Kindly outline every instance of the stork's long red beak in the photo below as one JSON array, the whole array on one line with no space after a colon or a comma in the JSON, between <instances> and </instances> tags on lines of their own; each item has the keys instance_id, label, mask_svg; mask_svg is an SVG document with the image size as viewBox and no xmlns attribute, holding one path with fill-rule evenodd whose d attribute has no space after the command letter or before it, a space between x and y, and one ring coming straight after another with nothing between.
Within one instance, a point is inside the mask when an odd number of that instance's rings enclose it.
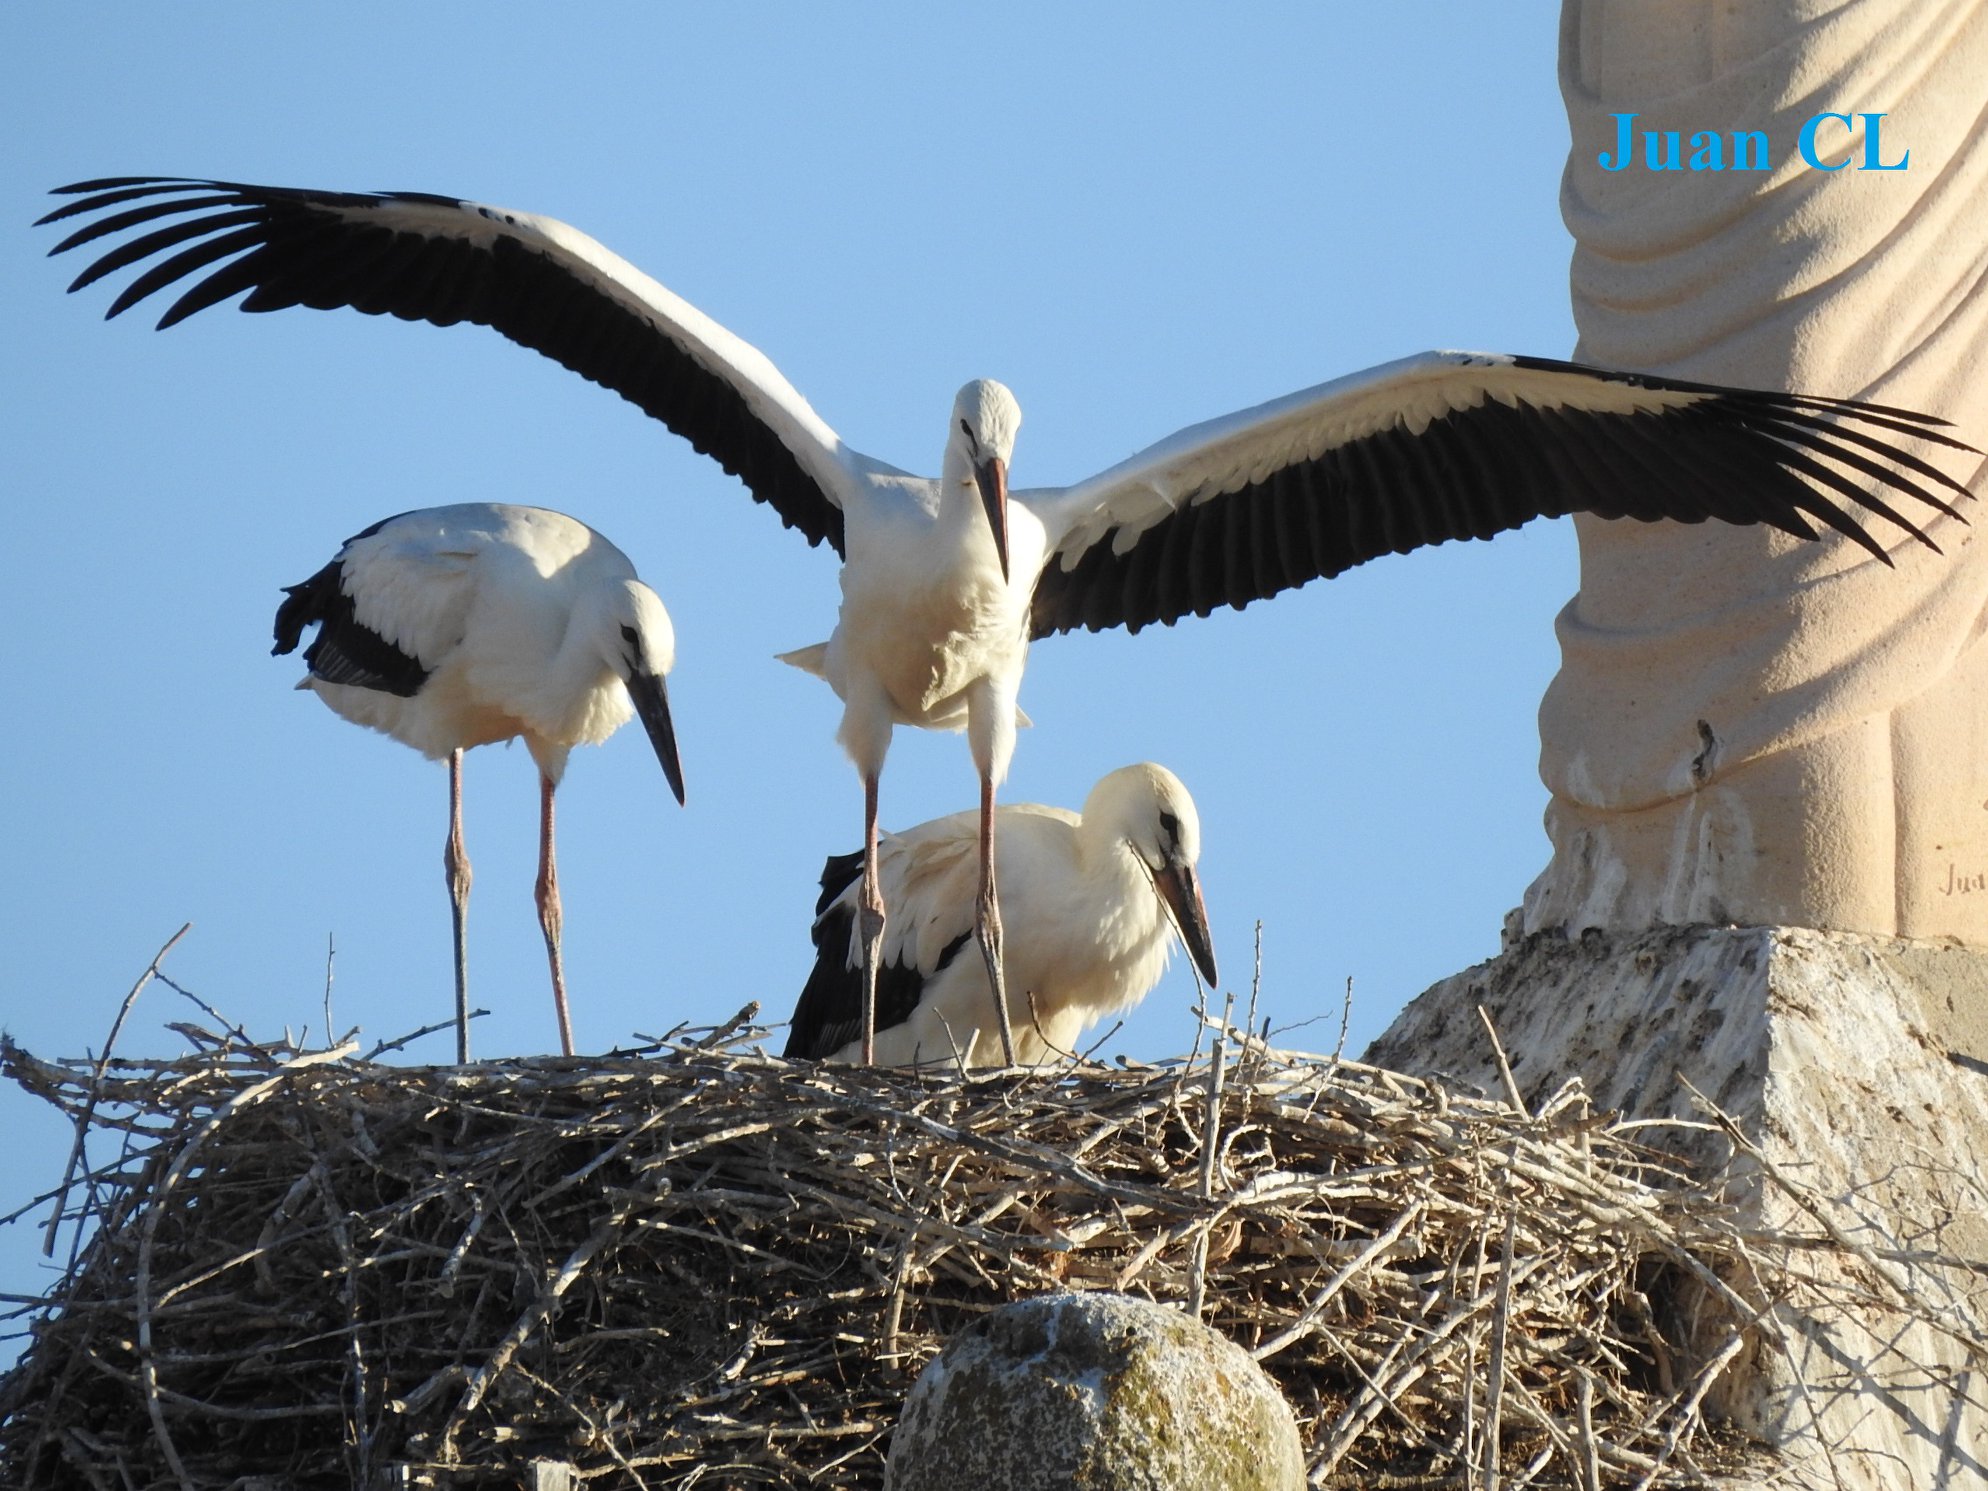
<instances>
[{"instance_id":1,"label":"stork's long red beak","mask_svg":"<svg viewBox=\"0 0 1988 1491\"><path fill-rule=\"evenodd\" d=\"M1154 874L1156 888L1172 913L1176 926L1193 962L1208 986L1212 988L1219 982L1208 919L1198 879L1192 865L1170 865Z\"/></svg>"},{"instance_id":2,"label":"stork's long red beak","mask_svg":"<svg viewBox=\"0 0 1988 1491\"><path fill-rule=\"evenodd\" d=\"M975 478L994 539L1001 566L1004 581L1009 580L1009 560L1007 514L1008 488L1005 462L999 456L991 456L975 466Z\"/></svg>"}]
</instances>

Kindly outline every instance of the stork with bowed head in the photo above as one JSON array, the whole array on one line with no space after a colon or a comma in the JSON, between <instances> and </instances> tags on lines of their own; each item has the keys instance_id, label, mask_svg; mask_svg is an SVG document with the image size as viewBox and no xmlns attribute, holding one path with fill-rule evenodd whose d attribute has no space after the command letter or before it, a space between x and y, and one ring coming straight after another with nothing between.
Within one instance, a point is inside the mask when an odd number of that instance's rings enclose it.
<instances>
[{"instance_id":1,"label":"stork with bowed head","mask_svg":"<svg viewBox=\"0 0 1988 1491\"><path fill-rule=\"evenodd\" d=\"M1886 500L1899 494L1962 522L1946 495L1966 490L1913 447L1969 451L1932 416L1854 401L1720 387L1525 356L1440 352L1405 358L1188 428L1075 485L1008 492L1006 480L1019 413L999 384L969 383L956 400L940 479L920 478L849 448L763 355L593 239L557 220L431 194L316 191L193 179L132 177L80 182L43 222L85 218L51 253L118 238L73 281L73 291L125 267L144 266L109 306L113 316L170 284L192 280L159 320L161 328L244 291L242 310L346 307L440 324L483 323L624 396L715 459L792 527L843 556L843 604L833 637L788 659L822 674L844 699L841 737L865 780L865 846L875 839L877 780L895 724L969 730L981 783L980 942L1005 1013L992 851L994 793L1005 770L1027 640L1077 628L1140 627L1257 600L1379 557L1579 511L1605 518L1768 524L1808 540L1825 524L1889 565L1886 544L1845 509L1861 509L1935 549L1934 538ZM887 912L873 863L866 872L864 944L878 949ZM876 962L870 958L865 1008L874 1011Z\"/></svg>"},{"instance_id":2,"label":"stork with bowed head","mask_svg":"<svg viewBox=\"0 0 1988 1491\"><path fill-rule=\"evenodd\" d=\"M675 662L674 633L664 606L620 550L578 520L541 508L478 503L411 511L382 521L347 540L333 559L308 579L288 589L275 617L275 655L290 654L313 623L319 632L303 654L308 674L297 686L315 692L333 711L449 764L450 814L444 859L453 912L458 1061L469 1061L466 913L472 874L460 826L463 752L475 746L521 737L540 773L540 858L535 894L547 951L562 1052L574 1054L561 951L562 916L554 849L554 796L573 746L603 742L631 717L639 715L678 803L684 800L683 778L664 680Z\"/></svg>"},{"instance_id":3,"label":"stork with bowed head","mask_svg":"<svg viewBox=\"0 0 1988 1491\"><path fill-rule=\"evenodd\" d=\"M1006 890L1005 980L1024 1008L1013 1035L1019 1060L1032 1063L1072 1056L1085 1029L1137 1005L1159 981L1178 937L1202 977L1212 986L1218 975L1198 872L1202 833L1195 805L1179 778L1162 766L1143 762L1108 773L1091 790L1080 814L1033 803L999 809L998 860ZM961 812L885 837L877 863L892 921L880 956L875 1057L890 1065L986 1066L1004 1058L992 985L981 960L961 955L975 928L979 828L976 814ZM794 1014L785 1055L851 1061L862 1056L864 971L873 953L863 946L863 854L848 854L826 861L813 931L817 958Z\"/></svg>"}]
</instances>

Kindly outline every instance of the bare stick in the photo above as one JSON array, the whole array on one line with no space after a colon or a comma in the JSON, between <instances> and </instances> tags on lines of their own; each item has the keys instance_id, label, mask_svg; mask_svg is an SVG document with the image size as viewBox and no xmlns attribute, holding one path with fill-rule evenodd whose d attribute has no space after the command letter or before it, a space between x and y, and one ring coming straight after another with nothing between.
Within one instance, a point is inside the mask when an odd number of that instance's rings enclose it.
<instances>
[{"instance_id":1,"label":"bare stick","mask_svg":"<svg viewBox=\"0 0 1988 1491\"><path fill-rule=\"evenodd\" d=\"M1684 1401L1677 1407L1672 1428L1652 1465L1633 1491L1650 1491L1664 1465L1668 1463L1686 1434L1698 1421L1702 1400L1719 1376L1744 1347L1753 1322L1748 1322L1746 1327L1732 1330L1721 1347L1696 1374L1692 1389Z\"/></svg>"},{"instance_id":2,"label":"bare stick","mask_svg":"<svg viewBox=\"0 0 1988 1491\"><path fill-rule=\"evenodd\" d=\"M1757 1144L1747 1137L1734 1120L1679 1073L1679 1080L1714 1117L1736 1148L1758 1164L1768 1180L1814 1220L1838 1247L1862 1260L1909 1314L1940 1330L1965 1347L1976 1362L1988 1362L1988 1351L1976 1327L1950 1309L1926 1306L1909 1273L1902 1273L1879 1256L1877 1251L1852 1236L1828 1214L1822 1197L1785 1173Z\"/></svg>"},{"instance_id":3,"label":"bare stick","mask_svg":"<svg viewBox=\"0 0 1988 1491\"><path fill-rule=\"evenodd\" d=\"M273 1046L257 1042L246 1033L245 1029L230 1019L205 999L180 984L160 970L155 975L156 979L197 1006L221 1027L226 1035L266 1059L276 1060Z\"/></svg>"},{"instance_id":4,"label":"bare stick","mask_svg":"<svg viewBox=\"0 0 1988 1491\"><path fill-rule=\"evenodd\" d=\"M1204 1202L1212 1201L1224 1090L1224 1074L1227 1040L1234 1003L1234 994L1226 995L1222 1022L1213 1039L1207 1085L1206 1108L1199 1179L1199 1194ZM1204 1311L1209 1232L1214 1217L1209 1215L1202 1218L1195 1237L1188 1312L1197 1320L1201 1319Z\"/></svg>"},{"instance_id":5,"label":"bare stick","mask_svg":"<svg viewBox=\"0 0 1988 1491\"><path fill-rule=\"evenodd\" d=\"M1352 976L1348 975L1346 980L1342 1008L1340 1025L1332 1059L1335 1069L1341 1064L1350 1025L1350 1020L1353 1003L1353 993L1354 981Z\"/></svg>"},{"instance_id":6,"label":"bare stick","mask_svg":"<svg viewBox=\"0 0 1988 1491\"><path fill-rule=\"evenodd\" d=\"M1094 1061L1098 1052L1123 1029L1124 1020L1113 1021L1078 1057L1079 1063L1089 1063Z\"/></svg>"},{"instance_id":7,"label":"bare stick","mask_svg":"<svg viewBox=\"0 0 1988 1491\"><path fill-rule=\"evenodd\" d=\"M1244 1024L1246 1033L1256 1029L1256 1018L1261 986L1263 963L1263 922L1259 917L1254 925L1252 977L1250 987L1250 995Z\"/></svg>"},{"instance_id":8,"label":"bare stick","mask_svg":"<svg viewBox=\"0 0 1988 1491\"><path fill-rule=\"evenodd\" d=\"M96 1063L89 1097L76 1119L76 1132L61 1182L56 1189L55 1204L44 1230L43 1256L52 1258L56 1237L65 1208L68 1189L82 1160L90 1127L113 1046L123 1024L141 991L160 971L160 965L169 952L192 927L187 921L164 943L124 998Z\"/></svg>"},{"instance_id":9,"label":"bare stick","mask_svg":"<svg viewBox=\"0 0 1988 1491\"><path fill-rule=\"evenodd\" d=\"M1584 1491L1604 1491L1593 1420L1594 1378L1585 1369L1580 1376L1578 1384L1578 1405Z\"/></svg>"},{"instance_id":10,"label":"bare stick","mask_svg":"<svg viewBox=\"0 0 1988 1491\"><path fill-rule=\"evenodd\" d=\"M630 1208L625 1205L614 1209L567 1258L555 1276L543 1285L536 1299L527 1307L487 1360L471 1374L465 1391L443 1435L444 1458L451 1458L456 1431L462 1420L476 1408L533 1330L556 1311L560 1299L582 1274L589 1259L608 1243L627 1220Z\"/></svg>"},{"instance_id":11,"label":"bare stick","mask_svg":"<svg viewBox=\"0 0 1988 1491\"><path fill-rule=\"evenodd\" d=\"M1499 1482L1501 1442L1501 1424L1504 1395L1512 1281L1518 1214L1515 1206L1508 1215L1502 1253L1496 1304L1493 1315L1491 1351L1488 1372L1490 1383L1486 1415L1483 1472L1483 1491L1497 1491Z\"/></svg>"},{"instance_id":12,"label":"bare stick","mask_svg":"<svg viewBox=\"0 0 1988 1491\"><path fill-rule=\"evenodd\" d=\"M370 1063L386 1053L398 1050L427 1035L445 1029L456 1030L459 1026L459 1018L452 1016L447 1019L429 1024L394 1039L381 1041L363 1058ZM481 1008L467 1011L467 1018L472 1019L488 1016L489 1010Z\"/></svg>"},{"instance_id":13,"label":"bare stick","mask_svg":"<svg viewBox=\"0 0 1988 1491\"><path fill-rule=\"evenodd\" d=\"M324 1026L326 1045L336 1044L333 1034L332 997L335 956L335 935L328 933L323 996Z\"/></svg>"},{"instance_id":14,"label":"bare stick","mask_svg":"<svg viewBox=\"0 0 1988 1491\"><path fill-rule=\"evenodd\" d=\"M720 1047L741 1029L751 1025L759 1016L761 1009L760 1001L752 1000L741 1008L728 1020L692 1044L695 1049L708 1050Z\"/></svg>"},{"instance_id":15,"label":"bare stick","mask_svg":"<svg viewBox=\"0 0 1988 1491\"><path fill-rule=\"evenodd\" d=\"M1488 1012L1483 1004L1479 1003L1475 1008L1486 1030L1512 1106L1522 1115L1528 1118L1532 1116L1519 1088L1503 1047Z\"/></svg>"}]
</instances>

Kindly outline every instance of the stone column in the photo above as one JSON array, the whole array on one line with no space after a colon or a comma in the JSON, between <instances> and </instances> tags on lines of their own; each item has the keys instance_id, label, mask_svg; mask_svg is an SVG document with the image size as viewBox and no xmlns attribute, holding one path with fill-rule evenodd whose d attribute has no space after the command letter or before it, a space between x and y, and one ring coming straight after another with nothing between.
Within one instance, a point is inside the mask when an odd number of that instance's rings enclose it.
<instances>
[{"instance_id":1,"label":"stone column","mask_svg":"<svg viewBox=\"0 0 1988 1491\"><path fill-rule=\"evenodd\" d=\"M1988 943L1988 544L1951 519L1929 525L1945 555L1900 541L1887 568L1841 538L1809 545L1770 529L1578 520L1582 584L1557 621L1564 662L1540 709L1552 861L1524 898L1525 930L1714 922L1797 925ZM1571 283L1582 360L1697 379L1861 398L1942 414L1979 447L1988 437L1988 7L1941 0L1566 0L1560 72L1573 137L1561 208L1576 242ZM1620 171L1613 163L1623 114L1631 113L1635 157ZM1827 112L1811 143L1828 170L1809 164L1798 150L1805 122ZM1746 169L1753 132L1765 139L1764 170ZM1644 131L1656 133L1656 170L1645 153Z\"/></svg>"}]
</instances>

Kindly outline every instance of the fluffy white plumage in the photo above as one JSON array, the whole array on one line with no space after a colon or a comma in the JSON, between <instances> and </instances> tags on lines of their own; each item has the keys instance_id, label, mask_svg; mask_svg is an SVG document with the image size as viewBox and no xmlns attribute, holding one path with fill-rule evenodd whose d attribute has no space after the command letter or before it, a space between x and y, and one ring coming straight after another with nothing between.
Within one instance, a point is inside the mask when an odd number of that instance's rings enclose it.
<instances>
[{"instance_id":1,"label":"fluffy white plumage","mask_svg":"<svg viewBox=\"0 0 1988 1491\"><path fill-rule=\"evenodd\" d=\"M344 718L381 731L435 760L480 745L521 737L543 774L557 784L573 746L603 742L635 714L630 679L662 679L675 663L675 637L666 609L623 552L588 526L561 513L535 507L474 503L417 510L390 518L347 541L333 561L339 589L351 602L351 619L425 671L426 677L410 695L383 688L379 673L347 683L314 670L299 682ZM306 654L325 658L319 647L348 651L335 629Z\"/></svg>"},{"instance_id":2,"label":"fluffy white plumage","mask_svg":"<svg viewBox=\"0 0 1988 1491\"><path fill-rule=\"evenodd\" d=\"M460 824L462 754L475 746L521 737L541 776L541 855L536 897L548 951L562 1050L574 1052L563 979L552 803L573 746L601 742L639 713L674 794L683 801L682 775L664 680L676 657L668 613L622 552L588 526L555 511L479 502L419 510L388 518L352 538L312 578L289 588L275 620L275 653L293 652L309 625L319 633L303 655L309 671L300 683L347 720L382 731L433 759L449 760L451 811L445 861L455 918L458 1058L468 1060L465 918L471 873Z\"/></svg>"},{"instance_id":3,"label":"fluffy white plumage","mask_svg":"<svg viewBox=\"0 0 1988 1491\"><path fill-rule=\"evenodd\" d=\"M1176 775L1154 763L1120 767L1097 782L1079 813L1033 803L998 809L997 868L1003 887L1004 975L1014 1005L1017 1057L1024 1062L1050 1061L1077 1050L1084 1030L1137 1004L1155 986L1167 965L1178 932L1209 984L1217 975L1197 873L1202 831L1193 801ZM878 868L890 916L885 933L876 1060L889 1064L998 1065L1002 1054L986 968L970 948L977 877L977 814L965 811L883 838ZM861 1055L857 856L830 860L816 926L817 964L796 1010L786 1054L852 1061Z\"/></svg>"},{"instance_id":4,"label":"fluffy white plumage","mask_svg":"<svg viewBox=\"0 0 1988 1491\"><path fill-rule=\"evenodd\" d=\"M824 678L846 705L838 738L865 777L881 771L895 724L967 732L977 768L995 786L1004 780L1013 754L1018 693L1029 640L1029 587L1010 583L1010 573L1033 574L1042 565L1046 538L1032 512L1002 503L998 540L980 473L997 464L1003 485L1022 417L1010 390L991 380L977 380L959 391L940 477L912 500L844 509L849 557L841 572L842 601L835 630L826 643L784 655L782 659Z\"/></svg>"}]
</instances>

